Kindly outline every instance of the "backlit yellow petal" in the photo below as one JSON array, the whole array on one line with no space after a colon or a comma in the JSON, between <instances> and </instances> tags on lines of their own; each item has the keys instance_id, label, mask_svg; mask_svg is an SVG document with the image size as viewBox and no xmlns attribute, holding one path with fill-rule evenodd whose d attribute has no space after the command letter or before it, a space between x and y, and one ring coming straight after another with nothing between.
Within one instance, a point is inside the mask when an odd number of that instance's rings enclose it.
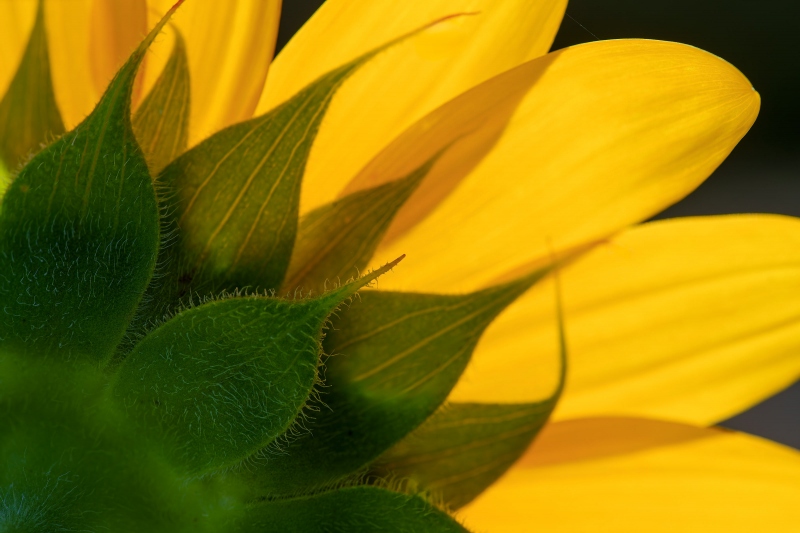
<instances>
[{"instance_id":1,"label":"backlit yellow petal","mask_svg":"<svg viewBox=\"0 0 800 533\"><path fill-rule=\"evenodd\" d=\"M18 67L33 26L37 5L37 0L0 1L0 35L2 35L2 46L0 46L0 99L4 95Z\"/></svg>"},{"instance_id":2,"label":"backlit yellow petal","mask_svg":"<svg viewBox=\"0 0 800 533\"><path fill-rule=\"evenodd\" d=\"M550 255L551 249L562 250L602 238L655 213L689 193L714 170L751 126L759 109L759 97L745 77L731 65L710 54L686 45L653 41L623 40L591 43L560 51L536 60L550 63L516 112L499 142L488 156L432 214L406 234L378 250L375 264L403 253L408 255L397 275L382 281L382 288L434 291L464 291L484 286L510 270Z\"/></svg>"},{"instance_id":3,"label":"backlit yellow petal","mask_svg":"<svg viewBox=\"0 0 800 533\"><path fill-rule=\"evenodd\" d=\"M123 2L112 0L94 0L91 13L90 60L95 92L101 95L113 77L146 35L148 31L147 4L145 0L127 0ZM134 89L133 102L137 101L141 95L141 83Z\"/></svg>"},{"instance_id":4,"label":"backlit yellow petal","mask_svg":"<svg viewBox=\"0 0 800 533\"><path fill-rule=\"evenodd\" d=\"M459 13L473 14L448 21L374 59L357 73L336 95L315 143L305 174L301 209L305 212L333 199L345 184L379 151L406 128L432 110L469 88L501 72L548 51L567 5L565 0L426 0L328 0L278 56L272 69L257 112L263 112L283 101L322 74L396 37L443 17Z\"/></svg>"},{"instance_id":5,"label":"backlit yellow petal","mask_svg":"<svg viewBox=\"0 0 800 533\"><path fill-rule=\"evenodd\" d=\"M414 192L397 214L384 238L390 240L409 229L438 206L494 147L521 101L548 66L546 61L530 61L503 73L469 90L438 108L409 128L389 145L356 175L340 193L340 197L407 176L433 158L441 155Z\"/></svg>"},{"instance_id":6,"label":"backlit yellow petal","mask_svg":"<svg viewBox=\"0 0 800 533\"><path fill-rule=\"evenodd\" d=\"M102 94L96 87L91 58L93 0L71 0L67 2L59 1L46 1L46 19L53 83L57 102L66 130L72 129L90 113Z\"/></svg>"},{"instance_id":7,"label":"backlit yellow petal","mask_svg":"<svg viewBox=\"0 0 800 533\"><path fill-rule=\"evenodd\" d=\"M800 453L755 437L714 429L704 429L644 419L583 419L550 424L542 433L526 455L509 473L458 515L471 530L498 533L527 531L608 533L674 533L795 532L800 520Z\"/></svg>"},{"instance_id":8,"label":"backlit yellow petal","mask_svg":"<svg viewBox=\"0 0 800 533\"><path fill-rule=\"evenodd\" d=\"M280 13L280 0L242 0L234 2L221 2L217 0L192 0L184 3L172 19L186 40L191 76L192 91L190 144L194 144L223 127L251 118L258 102L274 51ZM152 84L169 56L172 40L165 39L152 47L153 67L148 73L147 87ZM174 4L176 0L149 0L151 27Z\"/></svg>"},{"instance_id":9,"label":"backlit yellow petal","mask_svg":"<svg viewBox=\"0 0 800 533\"><path fill-rule=\"evenodd\" d=\"M146 0L129 0L122 2L111 0L70 0L69 2L51 1L45 2L45 18L56 101L66 128L71 130L92 111L114 75L148 32ZM141 88L137 88L134 100L141 95Z\"/></svg>"},{"instance_id":10,"label":"backlit yellow petal","mask_svg":"<svg viewBox=\"0 0 800 533\"><path fill-rule=\"evenodd\" d=\"M113 76L148 31L145 0L129 0L121 3L110 0L73 0L67 1L46 1L46 17L53 82L57 101L66 129L72 129L91 112ZM137 90L135 97L140 96L141 91Z\"/></svg>"},{"instance_id":11,"label":"backlit yellow petal","mask_svg":"<svg viewBox=\"0 0 800 533\"><path fill-rule=\"evenodd\" d=\"M766 214L676 219L646 224L625 232L561 271L570 367L565 392L554 416L558 418L611 414L646 416L706 425L727 418L793 383L800 375L800 237L800 220ZM453 399L515 402L547 395L557 374L553 288L547 282L535 287L506 310L486 332L465 375L453 393Z\"/></svg>"}]
</instances>

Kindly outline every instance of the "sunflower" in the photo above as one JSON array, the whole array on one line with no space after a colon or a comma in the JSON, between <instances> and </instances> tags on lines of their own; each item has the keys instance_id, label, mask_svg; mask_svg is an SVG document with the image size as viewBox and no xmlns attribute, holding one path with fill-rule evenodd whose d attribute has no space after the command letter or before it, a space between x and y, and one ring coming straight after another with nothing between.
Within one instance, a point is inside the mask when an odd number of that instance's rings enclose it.
<instances>
[{"instance_id":1,"label":"sunflower","mask_svg":"<svg viewBox=\"0 0 800 533\"><path fill-rule=\"evenodd\" d=\"M642 40L599 41L549 53L566 0L328 0L273 60L281 1L141 0L4 0L0 20L0 174L7 189L0 214L0 424L0 531L464 531L793 531L800 518L800 455L773 442L711 427L797 380L800 342L800 222L787 217L756 215L690 218L639 224L691 192L726 158L757 118L760 98L744 75L719 58L684 44ZM361 290L380 276L379 290Z\"/></svg>"}]
</instances>

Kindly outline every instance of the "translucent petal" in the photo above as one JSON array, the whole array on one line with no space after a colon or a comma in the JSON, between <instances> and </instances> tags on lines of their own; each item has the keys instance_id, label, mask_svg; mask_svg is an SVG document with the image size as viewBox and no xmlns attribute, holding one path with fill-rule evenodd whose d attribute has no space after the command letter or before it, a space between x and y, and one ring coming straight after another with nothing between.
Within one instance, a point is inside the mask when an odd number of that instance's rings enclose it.
<instances>
[{"instance_id":1,"label":"translucent petal","mask_svg":"<svg viewBox=\"0 0 800 533\"><path fill-rule=\"evenodd\" d=\"M110 0L70 0L69 2L51 1L46 2L46 18L53 79L57 102L67 129L73 128L92 111L112 77L147 33L146 7L144 0L117 2Z\"/></svg>"},{"instance_id":2,"label":"translucent petal","mask_svg":"<svg viewBox=\"0 0 800 533\"><path fill-rule=\"evenodd\" d=\"M92 0L74 0L69 2L46 2L46 16L53 82L57 102L66 130L72 129L89 114L100 97L95 87L90 60L91 22Z\"/></svg>"},{"instance_id":3,"label":"translucent petal","mask_svg":"<svg viewBox=\"0 0 800 533\"><path fill-rule=\"evenodd\" d=\"M91 15L91 28L89 54L95 92L102 94L116 73L147 34L149 29L147 14L147 4L145 0L127 0L123 2L111 0L94 0ZM141 83L134 91L134 103L141 95Z\"/></svg>"},{"instance_id":4,"label":"translucent petal","mask_svg":"<svg viewBox=\"0 0 800 533\"><path fill-rule=\"evenodd\" d=\"M495 147L519 104L547 67L547 61L529 61L496 76L466 91L425 116L392 141L353 178L339 194L339 198L357 191L372 188L402 178L432 159L437 160L412 195L403 205L385 236L384 241L393 239L405 232L435 209L481 161Z\"/></svg>"},{"instance_id":5,"label":"translucent petal","mask_svg":"<svg viewBox=\"0 0 800 533\"><path fill-rule=\"evenodd\" d=\"M471 14L449 20L376 58L347 83L335 98L322 127L306 171L301 210L306 212L333 199L345 184L379 151L407 127L443 103L490 77L548 51L567 5L564 0L407 0L331 0L326 2L277 57L257 110L262 113L283 101L326 71L400 35L447 16L466 13Z\"/></svg>"},{"instance_id":6,"label":"translucent petal","mask_svg":"<svg viewBox=\"0 0 800 533\"><path fill-rule=\"evenodd\" d=\"M183 3L172 20L186 40L190 67L192 88L190 145L229 125L252 117L262 91L274 50L280 15L281 0L241 0L234 2L220 2L216 0L194 0ZM167 61L172 47L171 39L163 39L161 43L156 43L151 54L153 66L144 85L150 86ZM174 4L176 0L149 0L151 24L158 19Z\"/></svg>"},{"instance_id":7,"label":"translucent petal","mask_svg":"<svg viewBox=\"0 0 800 533\"><path fill-rule=\"evenodd\" d=\"M495 281L497 277L551 254L603 238L631 224L646 218L688 194L718 166L754 122L759 106L759 97L745 77L731 65L710 54L685 45L655 41L625 40L592 43L556 52L535 61L547 62L546 69L522 102L495 148L425 220L378 251L374 265L405 252L408 256L398 274L383 281L382 288L452 292L472 290Z\"/></svg>"},{"instance_id":8,"label":"translucent petal","mask_svg":"<svg viewBox=\"0 0 800 533\"><path fill-rule=\"evenodd\" d=\"M704 425L720 421L783 389L800 376L800 220L766 214L676 219L646 224L625 232L561 271L569 361L567 387L554 416L558 418L605 415L633 415L684 421ZM535 287L506 310L486 332L452 398L459 401L514 402L546 396L557 374L557 348L555 335L553 287L548 282Z\"/></svg>"}]
</instances>

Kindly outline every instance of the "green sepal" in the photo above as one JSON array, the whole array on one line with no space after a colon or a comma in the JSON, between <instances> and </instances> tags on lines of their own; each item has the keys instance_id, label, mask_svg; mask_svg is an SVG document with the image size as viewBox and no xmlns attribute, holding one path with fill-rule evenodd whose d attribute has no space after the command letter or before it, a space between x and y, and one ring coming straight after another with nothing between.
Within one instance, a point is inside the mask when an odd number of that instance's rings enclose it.
<instances>
[{"instance_id":1,"label":"green sepal","mask_svg":"<svg viewBox=\"0 0 800 533\"><path fill-rule=\"evenodd\" d=\"M332 326L324 342L325 353L334 355L326 362L326 382L320 410L307 424L309 432L293 441L283 455L268 458L245 474L258 493L263 495L300 492L333 484L359 471L421 424L441 405L461 375L483 331L500 312L545 273L546 268L522 280L466 295L438 295L368 291L344 313L332 319Z\"/></svg>"},{"instance_id":2,"label":"green sepal","mask_svg":"<svg viewBox=\"0 0 800 533\"><path fill-rule=\"evenodd\" d=\"M302 497L265 502L251 507L242 521L240 533L263 533L269 531L279 531L283 533L463 533L468 531L451 517L421 497L402 494L375 487L357 486Z\"/></svg>"},{"instance_id":3,"label":"green sepal","mask_svg":"<svg viewBox=\"0 0 800 533\"><path fill-rule=\"evenodd\" d=\"M312 211L300 219L298 233L283 290L291 291L299 287L305 290L324 291L326 283L341 278L345 279L367 266L383 236L398 211L428 173L437 158L433 159L406 177L371 189L357 192Z\"/></svg>"},{"instance_id":4,"label":"green sepal","mask_svg":"<svg viewBox=\"0 0 800 533\"><path fill-rule=\"evenodd\" d=\"M538 403L514 405L459 403L445 405L416 430L384 454L371 466L370 475L380 478L402 479L406 490L422 490L429 491L451 508L456 509L466 505L499 478L524 452L547 420L555 404L554 400Z\"/></svg>"},{"instance_id":5,"label":"green sepal","mask_svg":"<svg viewBox=\"0 0 800 533\"><path fill-rule=\"evenodd\" d=\"M162 251L163 275L152 288L151 305L142 310L143 320L156 319L179 304L180 300L191 294L210 295L222 291L249 288L253 290L278 289L288 266L297 228L300 186L308 154L322 118L334 93L362 61L355 61L328 74L268 114L230 127L214 135L187 152L165 168L159 177L159 183L176 196L174 208L168 209L166 231L174 236L174 241Z\"/></svg>"},{"instance_id":6,"label":"green sepal","mask_svg":"<svg viewBox=\"0 0 800 533\"><path fill-rule=\"evenodd\" d=\"M303 410L318 383L318 366L323 328L330 314L345 300L389 268L392 264L315 299L293 301L259 296L228 298L187 309L144 337L122 363L112 383L111 393L145 432L165 440L165 452L192 474L200 474L233 465L266 447L289 430Z\"/></svg>"},{"instance_id":7,"label":"green sepal","mask_svg":"<svg viewBox=\"0 0 800 533\"><path fill-rule=\"evenodd\" d=\"M171 242L162 248L158 281L151 286L130 332L133 340L153 321L157 321L180 305L182 300L193 295L205 296L233 290L276 290L280 288L287 272L297 234L301 183L310 150L321 122L335 93L356 70L380 52L424 30L426 26L391 41L322 76L267 114L226 128L191 149L166 167L158 178L158 182L175 201L166 212L164 231Z\"/></svg>"},{"instance_id":8,"label":"green sepal","mask_svg":"<svg viewBox=\"0 0 800 533\"><path fill-rule=\"evenodd\" d=\"M169 163L186 150L188 143L190 108L190 75L185 41L177 28L173 28L175 36L175 44L169 59L158 79L148 95L141 104L134 115L132 123L134 132L147 160L151 175L156 176Z\"/></svg>"},{"instance_id":9,"label":"green sepal","mask_svg":"<svg viewBox=\"0 0 800 533\"><path fill-rule=\"evenodd\" d=\"M151 277L159 243L159 217L156 196L144 157L134 137L130 122L130 98L138 67L148 47L171 15L171 10L138 47L114 78L95 109L80 125L40 152L23 168L4 196L0 218L0 299L4 304L3 318L0 322L0 345L3 349L40 356L54 355L98 363L110 357L121 338Z\"/></svg>"},{"instance_id":10,"label":"green sepal","mask_svg":"<svg viewBox=\"0 0 800 533\"><path fill-rule=\"evenodd\" d=\"M8 170L13 170L30 155L46 143L64 132L64 126L56 103L50 69L50 63L44 17L44 0L39 0L35 21L21 62L0 104L0 157Z\"/></svg>"},{"instance_id":11,"label":"green sepal","mask_svg":"<svg viewBox=\"0 0 800 533\"><path fill-rule=\"evenodd\" d=\"M368 477L379 479L388 477L398 480L404 489L412 492L423 490L432 494L450 508L456 509L470 502L499 478L526 450L547 421L563 392L567 368L567 351L560 294L557 280L557 309L561 367L556 389L549 398L536 403L508 404L453 403L443 406L413 432L386 452L371 465Z\"/></svg>"}]
</instances>

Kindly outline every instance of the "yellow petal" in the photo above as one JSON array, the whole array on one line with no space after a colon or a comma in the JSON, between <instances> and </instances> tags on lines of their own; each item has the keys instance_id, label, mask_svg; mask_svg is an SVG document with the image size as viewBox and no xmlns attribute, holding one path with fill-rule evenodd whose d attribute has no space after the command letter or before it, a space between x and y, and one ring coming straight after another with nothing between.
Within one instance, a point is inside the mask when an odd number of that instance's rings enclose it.
<instances>
[{"instance_id":1,"label":"yellow petal","mask_svg":"<svg viewBox=\"0 0 800 533\"><path fill-rule=\"evenodd\" d=\"M800 456L798 452L755 437L714 429L704 429L644 419L582 419L550 424L519 463L500 480L458 515L471 530L498 533L527 531L608 533L673 533L796 532L800 521Z\"/></svg>"},{"instance_id":2,"label":"yellow petal","mask_svg":"<svg viewBox=\"0 0 800 533\"><path fill-rule=\"evenodd\" d=\"M486 285L508 271L549 255L552 249L563 250L603 238L668 206L695 188L718 166L754 122L759 106L759 97L745 77L729 64L706 52L684 45L656 41L626 40L589 43L554 53L536 60L550 63L517 110L495 148L437 209L409 232L378 250L375 264L406 252L407 258L395 275L382 281L382 288L449 292L470 290Z\"/></svg>"},{"instance_id":3,"label":"yellow petal","mask_svg":"<svg viewBox=\"0 0 800 533\"><path fill-rule=\"evenodd\" d=\"M252 117L262 91L274 50L280 14L280 0L242 0L234 2L221 2L217 0L193 0L184 3L171 19L186 40L191 76L191 117L190 144L194 144L223 127ZM171 49L171 40L165 39L152 46L153 68L148 71L147 87L152 84L168 59ZM176 0L148 0L151 27L174 4Z\"/></svg>"},{"instance_id":4,"label":"yellow petal","mask_svg":"<svg viewBox=\"0 0 800 533\"><path fill-rule=\"evenodd\" d=\"M280 10L280 0L251 0L221 4L213 0L197 0L183 4L172 20L186 38L192 77L192 129L189 142L195 142L223 127L251 117L259 98L273 52ZM176 0L150 0L145 7L144 0L117 2L110 0L47 1L47 19L56 96L67 128L73 127L89 113L98 100L108 81L145 33L170 9ZM150 48L143 80L146 88L152 85L169 57L173 40L162 37Z\"/></svg>"},{"instance_id":5,"label":"yellow petal","mask_svg":"<svg viewBox=\"0 0 800 533\"><path fill-rule=\"evenodd\" d=\"M469 90L443 105L410 127L385 148L351 180L339 194L340 197L405 177L436 157L436 162L396 215L383 240L390 240L405 232L439 205L494 147L522 99L546 69L547 61L530 61L503 73Z\"/></svg>"},{"instance_id":6,"label":"yellow petal","mask_svg":"<svg viewBox=\"0 0 800 533\"><path fill-rule=\"evenodd\" d=\"M94 0L91 13L90 54L91 71L93 76L95 90L99 95L103 92L119 69L148 33L147 4L145 0L127 0L123 2L112 0ZM141 96L141 87L137 87L134 92L134 102Z\"/></svg>"},{"instance_id":7,"label":"yellow petal","mask_svg":"<svg viewBox=\"0 0 800 533\"><path fill-rule=\"evenodd\" d=\"M357 73L337 94L321 128L307 166L300 208L304 213L333 199L345 184L379 151L406 128L435 108L469 88L501 72L548 51L566 7L566 0L415 0L328 0L300 31L275 60L257 112L264 112L283 101L325 72L405 33L447 16L459 13L473 13L446 22L374 59Z\"/></svg>"},{"instance_id":8,"label":"yellow petal","mask_svg":"<svg viewBox=\"0 0 800 533\"><path fill-rule=\"evenodd\" d=\"M800 219L769 215L739 215L677 219L646 224L624 232L561 271L569 364L566 389L554 416L560 418L610 414L655 417L705 425L727 418L793 383L800 375L800 241ZM557 346L555 337L553 288L546 283L538 285L507 309L485 333L462 380L453 392L453 401L517 402L547 395L557 374Z\"/></svg>"},{"instance_id":9,"label":"yellow petal","mask_svg":"<svg viewBox=\"0 0 800 533\"><path fill-rule=\"evenodd\" d=\"M4 95L19 65L33 25L37 7L37 0L0 1L0 33L3 41L0 47L0 99Z\"/></svg>"},{"instance_id":10,"label":"yellow petal","mask_svg":"<svg viewBox=\"0 0 800 533\"><path fill-rule=\"evenodd\" d=\"M46 20L54 88L57 102L67 129L71 129L90 113L113 76L147 32L146 8L144 0L131 0L124 2L115 2L111 0L71 0L67 2L50 0L46 2Z\"/></svg>"},{"instance_id":11,"label":"yellow petal","mask_svg":"<svg viewBox=\"0 0 800 533\"><path fill-rule=\"evenodd\" d=\"M56 99L66 130L72 129L90 113L102 93L96 90L92 70L90 55L92 0L72 0L68 2L52 1L46 2L46 21L53 82Z\"/></svg>"}]
</instances>

